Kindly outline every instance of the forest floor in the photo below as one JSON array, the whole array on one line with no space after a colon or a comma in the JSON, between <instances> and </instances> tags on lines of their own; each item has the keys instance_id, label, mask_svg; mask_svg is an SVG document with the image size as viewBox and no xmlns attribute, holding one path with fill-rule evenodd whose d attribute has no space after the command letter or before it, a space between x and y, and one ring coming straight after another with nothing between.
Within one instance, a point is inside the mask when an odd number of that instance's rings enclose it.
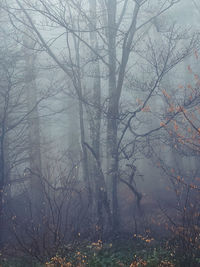
<instances>
[{"instance_id":1,"label":"forest floor","mask_svg":"<svg viewBox=\"0 0 200 267\"><path fill-rule=\"evenodd\" d=\"M103 244L100 240L96 243L81 242L69 245L65 247L47 262L43 264L34 261L30 261L30 258L26 258L14 259L4 258L0 264L0 267L71 267L87 267L85 266L94 267L140 267L144 266L151 267L196 267L200 266L200 258L194 258L192 263L190 259L183 258L188 256L187 254L177 255L174 249L170 248L167 241L159 243L152 239L140 240L131 239L133 240L120 240L110 243Z\"/></svg>"}]
</instances>

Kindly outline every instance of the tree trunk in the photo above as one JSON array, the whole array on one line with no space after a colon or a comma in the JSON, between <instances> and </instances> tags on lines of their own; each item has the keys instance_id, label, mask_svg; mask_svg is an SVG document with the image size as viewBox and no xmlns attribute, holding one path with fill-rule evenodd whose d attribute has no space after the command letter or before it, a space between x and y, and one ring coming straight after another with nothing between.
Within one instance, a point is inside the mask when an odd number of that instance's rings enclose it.
<instances>
[{"instance_id":1,"label":"tree trunk","mask_svg":"<svg viewBox=\"0 0 200 267\"><path fill-rule=\"evenodd\" d=\"M2 86L4 91L5 89L5 96L4 94L3 104L1 108L0 135L0 249L3 245L4 239L5 222L4 211L5 201L8 200L9 196L6 194L9 193L8 186L9 176L8 178L9 170L9 162L8 147L9 145L8 140L8 136L6 131L8 126L8 112L10 95L11 85L8 83L11 82L7 80L7 84ZM6 188L6 184L7 186L7 191Z\"/></svg>"},{"instance_id":2,"label":"tree trunk","mask_svg":"<svg viewBox=\"0 0 200 267\"><path fill-rule=\"evenodd\" d=\"M36 79L35 68L35 60L36 56L33 50L34 46L33 42L29 39L24 40L25 50L25 68L26 66L25 74L26 90L27 94L28 124L29 150L29 154L31 174L31 180L30 184L31 190L31 199L30 199L32 206L32 211L33 221L41 223L41 220L44 209L43 196L43 186L41 178L41 173L42 169L41 164L40 139L40 131L38 110L37 99Z\"/></svg>"},{"instance_id":3,"label":"tree trunk","mask_svg":"<svg viewBox=\"0 0 200 267\"><path fill-rule=\"evenodd\" d=\"M90 119L90 128L91 134L93 155L92 158L92 176L95 180L95 188L96 212L93 214L97 214L97 223L96 228L98 239L102 239L104 223L105 220L103 212L104 207L108 217L108 222L110 217L110 209L107 197L107 192L106 187L105 180L104 176L100 167L101 163L100 156L100 141L101 119L101 86L100 69L99 60L97 59L95 54L91 51L92 65L91 63L92 85L92 90L93 96L92 101L93 107L89 114L91 118ZM95 52L99 52L98 44L97 31L96 33L97 21L96 22L97 15L96 11L97 7L97 3L96 0L89 0L90 6L90 40L91 46Z\"/></svg>"},{"instance_id":4,"label":"tree trunk","mask_svg":"<svg viewBox=\"0 0 200 267\"><path fill-rule=\"evenodd\" d=\"M118 118L119 112L118 110L119 100L116 93L116 4L117 6L116 0L111 0L107 2L108 20L108 36L109 70L109 100L108 104L107 125L107 161L108 183L109 187L108 189L110 193L110 198L112 210L112 227L113 233L117 233L119 229L118 199L117 195L118 187L118 167L119 169L118 160L117 142L118 122Z\"/></svg>"}]
</instances>

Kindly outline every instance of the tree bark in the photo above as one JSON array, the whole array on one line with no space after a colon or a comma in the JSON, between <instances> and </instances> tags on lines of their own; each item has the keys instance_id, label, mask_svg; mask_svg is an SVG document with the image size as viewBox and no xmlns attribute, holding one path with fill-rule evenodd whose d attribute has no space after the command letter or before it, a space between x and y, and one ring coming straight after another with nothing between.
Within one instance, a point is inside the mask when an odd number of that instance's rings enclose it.
<instances>
[{"instance_id":1,"label":"tree bark","mask_svg":"<svg viewBox=\"0 0 200 267\"><path fill-rule=\"evenodd\" d=\"M27 119L28 123L29 151L29 155L31 174L31 179L30 183L31 191L31 199L30 199L32 206L32 211L33 221L41 223L42 215L44 211L43 194L43 186L41 176L42 167L41 164L40 138L40 130L38 109L37 102L36 74L35 66L35 62L36 56L33 49L35 44L26 36L24 41L25 51L25 68L26 66L25 74L25 78L27 98L27 103L28 115Z\"/></svg>"},{"instance_id":2,"label":"tree bark","mask_svg":"<svg viewBox=\"0 0 200 267\"><path fill-rule=\"evenodd\" d=\"M96 59L96 55L91 51L91 58L93 59L91 65L91 71L92 79L91 77L92 89L92 102L93 106L91 111L89 112L90 120L90 127L92 143L92 148L98 161L100 162L100 140L101 118L101 89L100 68L98 59ZM95 213L98 216L96 228L98 236L98 240L102 238L104 221L103 214L103 201L101 192L102 188L102 182L104 182L100 180L105 178L100 176L98 167L95 159L93 154L92 159L92 167L91 165L93 179L95 179L95 183L94 187L95 193ZM96 29L96 15L97 17L96 10L96 4L97 6L96 0L89 0L90 8L90 20L91 22L89 26L90 30L90 42L93 49L98 52L98 43ZM104 183L105 185L105 180Z\"/></svg>"},{"instance_id":3,"label":"tree bark","mask_svg":"<svg viewBox=\"0 0 200 267\"><path fill-rule=\"evenodd\" d=\"M116 93L116 86L117 88L116 79L116 9L117 5L116 0L111 0L107 2L108 22L108 48L109 70L109 100L108 104L107 125L107 163L108 181L111 205L112 209L112 227L113 233L117 233L119 229L119 224L118 201L118 173L119 165L118 160L117 141L118 123L119 109L118 111L119 100Z\"/></svg>"}]
</instances>

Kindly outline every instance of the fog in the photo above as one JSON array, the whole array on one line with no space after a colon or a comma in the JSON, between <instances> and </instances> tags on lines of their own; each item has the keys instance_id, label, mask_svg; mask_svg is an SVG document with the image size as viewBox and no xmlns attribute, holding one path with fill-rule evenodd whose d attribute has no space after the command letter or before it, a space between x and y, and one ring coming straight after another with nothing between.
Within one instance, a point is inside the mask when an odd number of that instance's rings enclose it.
<instances>
[{"instance_id":1,"label":"fog","mask_svg":"<svg viewBox=\"0 0 200 267\"><path fill-rule=\"evenodd\" d=\"M200 197L200 106L199 49L200 3L196 0L64 0L1 0L0 6L0 264L6 266L47 266L200 266L200 215L199 211ZM112 259L107 263L91 261L97 259L102 251L109 251L109 244L128 242L135 245L140 244L142 250L153 251L159 247L168 251L169 257L159 258L152 264L146 255L124 262ZM88 260L66 260L83 245L90 251ZM20 265L9 261L17 258L27 260ZM97 247L101 252L93 252Z\"/></svg>"}]
</instances>

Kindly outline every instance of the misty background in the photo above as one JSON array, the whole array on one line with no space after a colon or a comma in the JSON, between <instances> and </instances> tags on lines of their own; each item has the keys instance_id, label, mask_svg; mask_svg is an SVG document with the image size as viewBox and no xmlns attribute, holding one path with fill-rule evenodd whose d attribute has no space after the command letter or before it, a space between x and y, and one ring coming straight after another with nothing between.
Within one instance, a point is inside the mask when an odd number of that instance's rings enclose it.
<instances>
[{"instance_id":1,"label":"misty background","mask_svg":"<svg viewBox=\"0 0 200 267\"><path fill-rule=\"evenodd\" d=\"M176 226L187 230L189 243L199 248L200 218L199 212L200 170L199 158L200 154L200 106L199 47L200 5L197 1L179 0L75 0L38 0L34 1L18 0L2 0L0 4L0 214L1 218L0 237L0 249L11 247L13 251L21 251L37 258L42 261L55 253L64 244L77 239L100 240L142 233L151 230L152 235L162 238L176 233Z\"/></svg>"}]
</instances>

